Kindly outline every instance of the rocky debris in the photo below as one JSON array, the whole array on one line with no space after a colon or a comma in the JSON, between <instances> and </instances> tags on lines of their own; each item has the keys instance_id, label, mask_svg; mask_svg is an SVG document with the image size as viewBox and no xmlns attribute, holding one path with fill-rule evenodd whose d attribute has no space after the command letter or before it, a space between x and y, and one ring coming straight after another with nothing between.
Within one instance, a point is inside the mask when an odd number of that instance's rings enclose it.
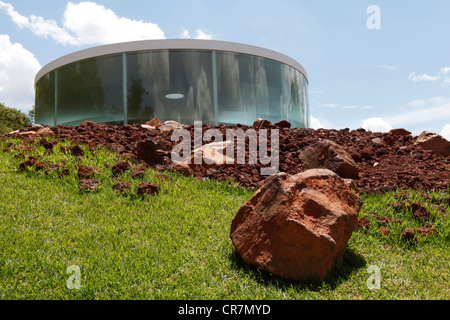
<instances>
[{"instance_id":1,"label":"rocky debris","mask_svg":"<svg viewBox=\"0 0 450 320\"><path fill-rule=\"evenodd\" d=\"M160 129L161 126L165 124L160 120L156 118L154 118L151 120L146 122L145 124L156 129Z\"/></svg>"},{"instance_id":2,"label":"rocky debris","mask_svg":"<svg viewBox=\"0 0 450 320\"><path fill-rule=\"evenodd\" d=\"M125 192L131 189L132 185L131 183L122 181L113 185L112 189L117 191L120 192Z\"/></svg>"},{"instance_id":3,"label":"rocky debris","mask_svg":"<svg viewBox=\"0 0 450 320\"><path fill-rule=\"evenodd\" d=\"M353 179L358 177L358 169L355 162L346 150L341 146L334 142L325 139L314 144L311 148L307 148L301 152L299 156L304 169L321 168L325 168L337 173L340 177Z\"/></svg>"},{"instance_id":4,"label":"rocky debris","mask_svg":"<svg viewBox=\"0 0 450 320\"><path fill-rule=\"evenodd\" d=\"M134 168L131 177L134 178L143 178L147 170L148 169L144 166L138 166Z\"/></svg>"},{"instance_id":5,"label":"rocky debris","mask_svg":"<svg viewBox=\"0 0 450 320\"><path fill-rule=\"evenodd\" d=\"M258 129L264 129L271 128L273 127L272 123L268 120L265 120L261 118L257 118L259 119L255 120L252 126L253 128Z\"/></svg>"},{"instance_id":6,"label":"rocky debris","mask_svg":"<svg viewBox=\"0 0 450 320\"><path fill-rule=\"evenodd\" d=\"M328 272L341 257L352 234L358 223L358 213L362 204L360 198L348 188L344 181L335 173L326 169L313 169L294 175L283 173L275 174L266 179L262 186L238 211L231 224L230 237L235 248L245 262L286 279L305 281L315 278L324 279Z\"/></svg>"},{"instance_id":7,"label":"rocky debris","mask_svg":"<svg viewBox=\"0 0 450 320\"><path fill-rule=\"evenodd\" d=\"M156 174L155 177L156 178L162 181L163 182L169 181L169 182L174 180L169 176L162 174Z\"/></svg>"},{"instance_id":8,"label":"rocky debris","mask_svg":"<svg viewBox=\"0 0 450 320\"><path fill-rule=\"evenodd\" d=\"M34 159L29 159L19 164L19 170L24 171L29 167L31 167L37 163L38 162Z\"/></svg>"},{"instance_id":9,"label":"rocky debris","mask_svg":"<svg viewBox=\"0 0 450 320\"><path fill-rule=\"evenodd\" d=\"M159 130L162 131L172 131L176 129L181 129L185 126L184 125L176 121L171 120L167 120L169 121L165 121L162 125L159 126Z\"/></svg>"},{"instance_id":10,"label":"rocky debris","mask_svg":"<svg viewBox=\"0 0 450 320\"><path fill-rule=\"evenodd\" d=\"M424 227L416 228L417 233L418 233L424 236L437 235L438 233L436 229L428 226L426 226Z\"/></svg>"},{"instance_id":11,"label":"rocky debris","mask_svg":"<svg viewBox=\"0 0 450 320\"><path fill-rule=\"evenodd\" d=\"M79 189L85 191L95 191L102 183L101 181L94 179L83 179L79 181Z\"/></svg>"},{"instance_id":12,"label":"rocky debris","mask_svg":"<svg viewBox=\"0 0 450 320\"><path fill-rule=\"evenodd\" d=\"M234 164L234 158L229 158L227 155L227 148L233 148L233 141L222 141L220 142L214 142L206 144L197 149L193 151L190 158L187 158L180 163L186 163L193 170L195 170L196 166L199 165L206 169L218 166L229 166ZM173 161L175 164L179 164L180 162Z\"/></svg>"},{"instance_id":13,"label":"rocky debris","mask_svg":"<svg viewBox=\"0 0 450 320\"><path fill-rule=\"evenodd\" d=\"M77 165L77 175L79 179L89 179L93 177L95 173L94 169L84 165Z\"/></svg>"},{"instance_id":14,"label":"rocky debris","mask_svg":"<svg viewBox=\"0 0 450 320\"><path fill-rule=\"evenodd\" d=\"M148 194L152 195L158 193L161 189L160 185L159 184L149 183L140 183L138 189L138 194L143 195Z\"/></svg>"},{"instance_id":15,"label":"rocky debris","mask_svg":"<svg viewBox=\"0 0 450 320\"><path fill-rule=\"evenodd\" d=\"M73 154L71 155L78 156L84 156L84 149L81 147L77 145L73 146L68 147L68 150Z\"/></svg>"},{"instance_id":16,"label":"rocky debris","mask_svg":"<svg viewBox=\"0 0 450 320\"><path fill-rule=\"evenodd\" d=\"M405 228L402 232L401 234L404 241L415 241L418 239L416 239L414 231L410 228Z\"/></svg>"},{"instance_id":17,"label":"rocky debris","mask_svg":"<svg viewBox=\"0 0 450 320\"><path fill-rule=\"evenodd\" d=\"M114 165L111 170L112 170L112 174L115 176L117 176L131 169L131 165L126 161L120 161Z\"/></svg>"},{"instance_id":18,"label":"rocky debris","mask_svg":"<svg viewBox=\"0 0 450 320\"><path fill-rule=\"evenodd\" d=\"M427 151L415 143L417 138L410 134L402 135L395 131L387 133L373 132L362 129L355 130L343 129L339 130L317 129L281 128L271 124L266 124L268 127L268 143L270 143L270 128L277 128L279 132L279 171L294 174L305 170L299 155L307 149L313 147L318 141L329 140L343 147L355 162L358 169L358 177L353 179L358 188L358 192L378 193L403 188L434 190L446 191L450 183L450 157ZM82 125L73 127L60 125L51 128L57 139L70 139L73 145L85 145L92 150L98 147L108 147L133 162L146 163L158 170L175 170L188 176L193 175L198 178L233 179L242 186L256 191L268 176L260 175L262 164L235 164L231 166L219 166L207 169L199 165L194 170L174 165L170 160L170 152L180 141L171 141L172 131L163 131L155 129L148 129L138 124L125 127L121 126L85 121ZM238 125L202 126L202 132L208 129L219 129L224 135L222 141L226 141L226 129L251 129L260 130L253 127ZM26 145L37 137L13 133L0 136L17 137L23 140L22 152L34 147ZM191 133L191 141L194 141L194 125L182 126ZM149 143L144 142L149 139L154 142L154 150L145 150ZM20 130L22 133L33 132L30 126ZM248 142L245 147L245 155L248 160Z\"/></svg>"},{"instance_id":19,"label":"rocky debris","mask_svg":"<svg viewBox=\"0 0 450 320\"><path fill-rule=\"evenodd\" d=\"M400 136L404 136L411 135L411 132L403 128L398 128L396 129L392 129L388 132L391 134Z\"/></svg>"},{"instance_id":20,"label":"rocky debris","mask_svg":"<svg viewBox=\"0 0 450 320\"><path fill-rule=\"evenodd\" d=\"M169 161L170 151L166 149L168 148L167 144L159 144L158 138L154 140L152 139L147 139L143 141L137 142L136 146L137 154L137 159L145 162L146 163L151 165L167 163Z\"/></svg>"},{"instance_id":21,"label":"rocky debris","mask_svg":"<svg viewBox=\"0 0 450 320\"><path fill-rule=\"evenodd\" d=\"M421 147L422 149L431 151L435 154L445 156L450 156L450 142L441 136L435 133L424 131L416 138L415 144Z\"/></svg>"}]
</instances>

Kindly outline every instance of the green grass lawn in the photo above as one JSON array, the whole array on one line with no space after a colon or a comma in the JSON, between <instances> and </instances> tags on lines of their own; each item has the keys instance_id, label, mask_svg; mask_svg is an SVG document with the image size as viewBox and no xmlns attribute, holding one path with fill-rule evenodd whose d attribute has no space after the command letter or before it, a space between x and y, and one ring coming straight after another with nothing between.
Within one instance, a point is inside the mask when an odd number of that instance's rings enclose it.
<instances>
[{"instance_id":1,"label":"green grass lawn","mask_svg":"<svg viewBox=\"0 0 450 320\"><path fill-rule=\"evenodd\" d=\"M245 265L235 252L229 237L230 223L239 208L253 193L228 182L190 179L176 173L166 172L173 180L163 181L157 177L158 172L149 170L143 178L131 179L131 171L119 176L134 185L128 193L120 193L112 189L114 182L110 167L120 160L117 155L104 149L93 151L85 149L85 156L79 158L61 152L56 145L53 154L47 154L42 146L37 145L36 150L27 152L25 156L39 154L44 161L64 163L73 172L64 178L59 178L59 170L46 174L33 168L21 172L18 168L24 158L14 158L20 151L0 152L0 299L343 299L450 299L450 217L438 215L433 204L441 198L450 197L450 193L430 193L425 201L421 192L405 191L412 198L428 206L435 219L430 223L438 232L437 236L418 236L416 243L402 241L401 232L405 227L415 228L424 225L407 210L396 211L389 205L397 200L400 191L376 196L362 196L364 204L359 217L368 217L370 228L356 230L351 238L341 266L336 267L324 283L301 284L287 281ZM104 184L94 192L80 192L74 167L78 163L94 167L98 172L95 178ZM403 219L389 224L390 235L381 235L373 213ZM155 195L139 196L136 190L140 182L152 182L161 184L161 191ZM66 271L68 267L74 265L80 268L80 289L69 289L66 282L73 274ZM378 266L381 276L379 289L368 289L372 274L370 266ZM0 140L0 151L10 142L19 145L21 140Z\"/></svg>"}]
</instances>

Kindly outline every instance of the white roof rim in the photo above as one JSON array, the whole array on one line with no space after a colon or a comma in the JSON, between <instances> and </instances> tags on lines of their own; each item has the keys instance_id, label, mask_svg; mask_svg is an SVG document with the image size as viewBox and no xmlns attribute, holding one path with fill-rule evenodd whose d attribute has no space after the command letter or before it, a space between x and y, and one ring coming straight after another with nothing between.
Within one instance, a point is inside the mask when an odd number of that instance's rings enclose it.
<instances>
[{"instance_id":1,"label":"white roof rim","mask_svg":"<svg viewBox=\"0 0 450 320\"><path fill-rule=\"evenodd\" d=\"M85 49L63 56L47 64L38 72L35 78L35 85L41 77L50 72L65 65L78 61L95 57L130 52L160 50L164 50L173 49L222 51L246 54L262 57L277 61L290 66L302 73L308 82L308 76L306 71L302 65L293 59L281 53L261 47L232 42L212 40L188 39L163 39L159 40L143 40L137 41L116 43L98 46Z\"/></svg>"}]
</instances>

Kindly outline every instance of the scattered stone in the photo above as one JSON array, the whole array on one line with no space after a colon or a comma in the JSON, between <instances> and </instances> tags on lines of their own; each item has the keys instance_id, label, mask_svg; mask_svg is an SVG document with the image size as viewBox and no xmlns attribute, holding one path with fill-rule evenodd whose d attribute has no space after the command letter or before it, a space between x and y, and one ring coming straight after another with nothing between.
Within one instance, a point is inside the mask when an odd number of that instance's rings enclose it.
<instances>
[{"instance_id":1,"label":"scattered stone","mask_svg":"<svg viewBox=\"0 0 450 320\"><path fill-rule=\"evenodd\" d=\"M84 149L77 145L73 146L68 147L68 150L73 154L71 155L78 156L84 156ZM64 147L60 147L62 148ZM62 150L64 149L60 149Z\"/></svg>"},{"instance_id":2,"label":"scattered stone","mask_svg":"<svg viewBox=\"0 0 450 320\"><path fill-rule=\"evenodd\" d=\"M159 192L161 188L159 184L149 183L140 183L139 187L138 188L138 194L143 195L148 194L152 195L157 193Z\"/></svg>"},{"instance_id":3,"label":"scattered stone","mask_svg":"<svg viewBox=\"0 0 450 320\"><path fill-rule=\"evenodd\" d=\"M417 240L415 236L415 234L413 230L409 228L405 228L402 232L402 239L406 241L415 241Z\"/></svg>"},{"instance_id":4,"label":"scattered stone","mask_svg":"<svg viewBox=\"0 0 450 320\"><path fill-rule=\"evenodd\" d=\"M93 177L95 173L95 171L91 168L87 166L83 165L77 165L77 175L79 179L89 179Z\"/></svg>"},{"instance_id":5,"label":"scattered stone","mask_svg":"<svg viewBox=\"0 0 450 320\"><path fill-rule=\"evenodd\" d=\"M435 154L445 156L450 156L450 142L444 138L440 135L427 131L423 131L417 138L415 144L421 147L423 150L427 150L431 151Z\"/></svg>"},{"instance_id":6,"label":"scattered stone","mask_svg":"<svg viewBox=\"0 0 450 320\"><path fill-rule=\"evenodd\" d=\"M370 227L370 223L368 221L367 217L362 217L364 218L359 218L358 221L356 229L369 229Z\"/></svg>"},{"instance_id":7,"label":"scattered stone","mask_svg":"<svg viewBox=\"0 0 450 320\"><path fill-rule=\"evenodd\" d=\"M388 132L394 135L400 136L404 136L411 135L411 132L407 130L406 130L403 128L396 128L398 129L393 129Z\"/></svg>"},{"instance_id":8,"label":"scattered stone","mask_svg":"<svg viewBox=\"0 0 450 320\"><path fill-rule=\"evenodd\" d=\"M126 161L119 161L119 162L115 164L112 168L112 173L115 177L116 176L125 172L131 169L131 165Z\"/></svg>"},{"instance_id":9,"label":"scattered stone","mask_svg":"<svg viewBox=\"0 0 450 320\"><path fill-rule=\"evenodd\" d=\"M41 128L36 131L35 131L37 136L43 137L48 136L53 136L56 134L48 127L45 127Z\"/></svg>"},{"instance_id":10,"label":"scattered stone","mask_svg":"<svg viewBox=\"0 0 450 320\"><path fill-rule=\"evenodd\" d=\"M273 126L271 122L269 120L265 120L261 118L257 118L259 119L255 120L252 126L253 127L257 129L264 129L271 128Z\"/></svg>"},{"instance_id":11,"label":"scattered stone","mask_svg":"<svg viewBox=\"0 0 450 320\"><path fill-rule=\"evenodd\" d=\"M29 167L31 167L36 164L37 161L34 159L29 159L19 164L19 170L24 171Z\"/></svg>"},{"instance_id":12,"label":"scattered stone","mask_svg":"<svg viewBox=\"0 0 450 320\"><path fill-rule=\"evenodd\" d=\"M165 163L164 157L170 156L170 152L163 150L161 146L157 144L151 139L146 139L145 141L141 141L137 143L136 147L137 151L137 159L145 162L150 165L161 164Z\"/></svg>"},{"instance_id":13,"label":"scattered stone","mask_svg":"<svg viewBox=\"0 0 450 320\"><path fill-rule=\"evenodd\" d=\"M382 235L386 235L390 234L391 231L389 229L381 227L379 230L379 231L381 234Z\"/></svg>"},{"instance_id":14,"label":"scattered stone","mask_svg":"<svg viewBox=\"0 0 450 320\"><path fill-rule=\"evenodd\" d=\"M294 175L280 173L269 176L261 187L238 211L232 222L230 233L230 237L234 246L241 257L245 262L286 279L305 281L315 278L323 280L330 269L342 256L348 241L358 222L358 213L362 204L360 198L348 188L344 181L338 175L327 169L313 169Z\"/></svg>"},{"instance_id":15,"label":"scattered stone","mask_svg":"<svg viewBox=\"0 0 450 320\"><path fill-rule=\"evenodd\" d=\"M282 120L282 121L275 123L275 127L277 127L281 129L286 128L290 129L291 127L291 123L285 120Z\"/></svg>"},{"instance_id":16,"label":"scattered stone","mask_svg":"<svg viewBox=\"0 0 450 320\"><path fill-rule=\"evenodd\" d=\"M101 181L94 179L84 179L79 181L79 189L85 191L94 191L101 185L102 185Z\"/></svg>"},{"instance_id":17,"label":"scattered stone","mask_svg":"<svg viewBox=\"0 0 450 320\"><path fill-rule=\"evenodd\" d=\"M172 131L176 129L182 129L184 125L176 121L170 120L169 121L165 121L159 128L160 131Z\"/></svg>"},{"instance_id":18,"label":"scattered stone","mask_svg":"<svg viewBox=\"0 0 450 320\"><path fill-rule=\"evenodd\" d=\"M304 169L325 168L337 173L341 177L354 179L358 177L358 167L352 158L343 147L329 140L324 140L318 142L312 147L305 150L300 153L300 158Z\"/></svg>"},{"instance_id":19,"label":"scattered stone","mask_svg":"<svg viewBox=\"0 0 450 320\"><path fill-rule=\"evenodd\" d=\"M128 182L125 182L121 181L123 182L119 182L115 184L114 184L112 188L117 191L122 192L124 192L130 190L132 186L132 184Z\"/></svg>"},{"instance_id":20,"label":"scattered stone","mask_svg":"<svg viewBox=\"0 0 450 320\"><path fill-rule=\"evenodd\" d=\"M425 226L425 227L420 228L416 228L416 231L420 234L425 236L434 235L438 234L436 229L433 229L435 228Z\"/></svg>"},{"instance_id":21,"label":"scattered stone","mask_svg":"<svg viewBox=\"0 0 450 320\"><path fill-rule=\"evenodd\" d=\"M156 129L161 129L159 128L165 124L160 120L156 118L153 118L153 119L145 123L147 125L152 127Z\"/></svg>"}]
</instances>

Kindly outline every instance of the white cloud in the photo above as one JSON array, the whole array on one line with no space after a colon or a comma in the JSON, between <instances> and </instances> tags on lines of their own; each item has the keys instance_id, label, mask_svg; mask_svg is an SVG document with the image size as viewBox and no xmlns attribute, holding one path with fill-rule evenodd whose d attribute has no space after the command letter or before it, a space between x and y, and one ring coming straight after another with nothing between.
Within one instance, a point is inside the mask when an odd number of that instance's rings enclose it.
<instances>
[{"instance_id":1,"label":"white cloud","mask_svg":"<svg viewBox=\"0 0 450 320\"><path fill-rule=\"evenodd\" d=\"M386 121L380 117L373 117L375 118L370 118L363 121L361 127L369 131L376 132L387 132L392 129L392 128L387 121Z\"/></svg>"},{"instance_id":2,"label":"white cloud","mask_svg":"<svg viewBox=\"0 0 450 320\"><path fill-rule=\"evenodd\" d=\"M77 4L69 2L64 13L63 25L74 34L79 43L84 44L102 44L136 40L159 39L165 38L164 32L156 24L148 22L133 20L116 15L113 11L95 3L91 2L81 2Z\"/></svg>"},{"instance_id":3,"label":"white cloud","mask_svg":"<svg viewBox=\"0 0 450 320\"><path fill-rule=\"evenodd\" d=\"M393 116L387 117L386 121L392 125L397 127L415 124L418 124L436 121L442 121L442 119L450 119L450 99L441 97L433 97L428 99L422 100L416 100L416 102L409 102L415 104L420 104L421 108Z\"/></svg>"},{"instance_id":4,"label":"white cloud","mask_svg":"<svg viewBox=\"0 0 450 320\"><path fill-rule=\"evenodd\" d=\"M310 128L315 129L317 129L324 128L324 127L319 120L319 119L316 118L312 116L310 116Z\"/></svg>"},{"instance_id":5,"label":"white cloud","mask_svg":"<svg viewBox=\"0 0 450 320\"><path fill-rule=\"evenodd\" d=\"M450 124L446 124L442 130L440 134L446 139L450 141Z\"/></svg>"},{"instance_id":6,"label":"white cloud","mask_svg":"<svg viewBox=\"0 0 450 320\"><path fill-rule=\"evenodd\" d=\"M165 38L164 32L159 28L157 24L120 17L111 10L101 5L91 2L82 2L75 4L69 1L63 16L63 27L60 27L57 22L53 20L49 20L33 15L26 17L17 12L11 4L0 1L0 9L4 10L18 27L28 29L35 35L46 38L51 38L58 43L65 45L104 44L110 43L136 40L159 39Z\"/></svg>"},{"instance_id":7,"label":"white cloud","mask_svg":"<svg viewBox=\"0 0 450 320\"><path fill-rule=\"evenodd\" d=\"M191 38L188 30L187 30L183 28L180 29L182 29L181 34L180 33L181 38L187 39Z\"/></svg>"},{"instance_id":8,"label":"white cloud","mask_svg":"<svg viewBox=\"0 0 450 320\"><path fill-rule=\"evenodd\" d=\"M208 34L201 30L202 29L197 29L195 39L203 39L210 40L214 37L210 34ZM190 34L188 30L182 27L181 26L181 31L182 29L180 36L185 39L189 39L191 38Z\"/></svg>"},{"instance_id":9,"label":"white cloud","mask_svg":"<svg viewBox=\"0 0 450 320\"><path fill-rule=\"evenodd\" d=\"M197 29L196 31L196 35L195 39L201 39L210 40L212 39L212 35L210 34L205 33L205 32L200 29Z\"/></svg>"},{"instance_id":10,"label":"white cloud","mask_svg":"<svg viewBox=\"0 0 450 320\"><path fill-rule=\"evenodd\" d=\"M441 68L438 74L434 76L428 75L429 74L416 75L415 72L411 72L409 76L409 79L415 83L418 82L422 81L427 82L436 82L440 80L442 80L442 86L445 86L444 87L448 84L450 84L450 67L443 67L445 68Z\"/></svg>"},{"instance_id":11,"label":"white cloud","mask_svg":"<svg viewBox=\"0 0 450 320\"><path fill-rule=\"evenodd\" d=\"M78 41L71 35L65 30L59 27L56 21L52 20L45 20L44 18L33 15L26 17L17 12L11 4L2 2L0 0L0 9L2 9L9 15L11 19L19 28L23 28L28 29L34 34L41 37L46 38L50 37L57 42L61 44L65 44L76 45Z\"/></svg>"},{"instance_id":12,"label":"white cloud","mask_svg":"<svg viewBox=\"0 0 450 320\"><path fill-rule=\"evenodd\" d=\"M33 54L24 48L21 44L16 43L12 44L8 35L0 35L0 101L10 107L16 108L26 112L34 105L34 76L41 68L41 66Z\"/></svg>"},{"instance_id":13,"label":"white cloud","mask_svg":"<svg viewBox=\"0 0 450 320\"><path fill-rule=\"evenodd\" d=\"M435 82L439 80L440 78L440 76L431 76L427 74L416 75L415 72L411 72L409 76L409 79L415 83L418 82L422 81L427 82Z\"/></svg>"}]
</instances>

